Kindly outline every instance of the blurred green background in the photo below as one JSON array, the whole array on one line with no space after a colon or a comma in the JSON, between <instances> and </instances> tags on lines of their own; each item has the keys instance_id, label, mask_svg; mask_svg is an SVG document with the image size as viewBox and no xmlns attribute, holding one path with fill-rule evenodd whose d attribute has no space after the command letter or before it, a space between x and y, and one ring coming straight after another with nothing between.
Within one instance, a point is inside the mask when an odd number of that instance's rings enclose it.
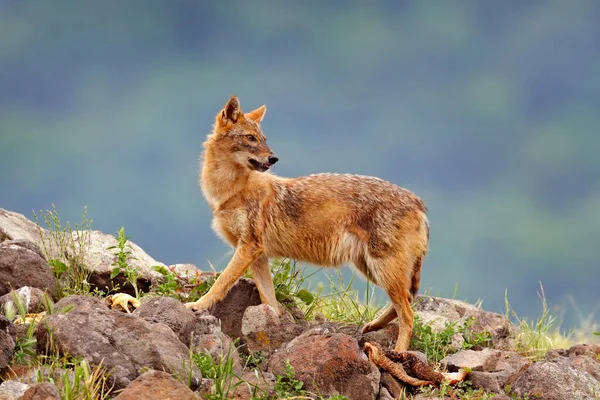
<instances>
[{"instance_id":1,"label":"blurred green background","mask_svg":"<svg viewBox=\"0 0 600 400\"><path fill-rule=\"evenodd\" d=\"M427 202L432 230L430 252L423 270L422 287L437 295L453 296L471 301L482 299L485 309L503 312L505 288L513 308L522 316L535 316L540 313L539 282L543 284L548 300L568 328L597 318L600 277L600 133L600 2L592 0L518 1L292 1L109 0L0 0L0 206L32 217L32 211L56 206L62 218L77 222L86 204L95 228L113 234L124 224L127 234L155 258L166 263L191 262L206 270L211 262L219 271L226 265L228 248L210 231L210 211L197 184L198 155L215 116L231 94L238 94L246 112L266 103L268 111L262 127L280 160L274 172L288 177L318 172L345 172L376 175L413 190Z\"/></svg>"}]
</instances>

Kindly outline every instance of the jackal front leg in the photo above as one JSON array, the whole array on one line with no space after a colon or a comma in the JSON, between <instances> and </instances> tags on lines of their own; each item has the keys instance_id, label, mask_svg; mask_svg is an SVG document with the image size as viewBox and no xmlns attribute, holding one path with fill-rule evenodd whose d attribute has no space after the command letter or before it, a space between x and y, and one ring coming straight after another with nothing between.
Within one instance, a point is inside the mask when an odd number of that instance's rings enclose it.
<instances>
[{"instance_id":1,"label":"jackal front leg","mask_svg":"<svg viewBox=\"0 0 600 400\"><path fill-rule=\"evenodd\" d=\"M269 267L268 258L263 254L254 261L250 267L251 272L259 293L262 303L270 305L276 310L279 316L283 313L284 309L278 302L276 298L273 281Z\"/></svg>"},{"instance_id":2,"label":"jackal front leg","mask_svg":"<svg viewBox=\"0 0 600 400\"><path fill-rule=\"evenodd\" d=\"M217 279L209 291L201 298L195 302L191 302L184 304L188 308L194 310L208 309L215 303L223 298L229 291L234 284L238 280L254 261L262 255L262 250L257 244L251 244L241 243L236 249L233 257L227 266Z\"/></svg>"}]
</instances>

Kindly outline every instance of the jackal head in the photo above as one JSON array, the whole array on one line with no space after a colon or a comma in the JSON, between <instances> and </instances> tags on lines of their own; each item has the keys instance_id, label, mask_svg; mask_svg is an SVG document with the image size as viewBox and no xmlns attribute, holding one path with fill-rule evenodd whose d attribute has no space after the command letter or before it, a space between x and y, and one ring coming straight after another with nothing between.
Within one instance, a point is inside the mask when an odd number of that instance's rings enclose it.
<instances>
[{"instance_id":1,"label":"jackal head","mask_svg":"<svg viewBox=\"0 0 600 400\"><path fill-rule=\"evenodd\" d=\"M253 111L243 114L238 98L233 95L216 117L212 141L212 145L217 148L220 154L226 154L238 164L249 169L264 172L279 160L266 143L266 138L261 129L260 124L266 112L266 106L264 105Z\"/></svg>"}]
</instances>

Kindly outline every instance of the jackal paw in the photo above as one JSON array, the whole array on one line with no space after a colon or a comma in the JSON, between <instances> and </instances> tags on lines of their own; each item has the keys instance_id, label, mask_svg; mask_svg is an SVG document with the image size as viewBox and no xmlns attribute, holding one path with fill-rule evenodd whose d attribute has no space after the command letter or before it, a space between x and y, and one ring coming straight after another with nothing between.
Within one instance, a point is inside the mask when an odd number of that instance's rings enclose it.
<instances>
[{"instance_id":1,"label":"jackal paw","mask_svg":"<svg viewBox=\"0 0 600 400\"><path fill-rule=\"evenodd\" d=\"M365 334L369 332L375 331L381 329L381 327L377 325L372 322L365 324L362 329L362 334Z\"/></svg>"},{"instance_id":2,"label":"jackal paw","mask_svg":"<svg viewBox=\"0 0 600 400\"><path fill-rule=\"evenodd\" d=\"M205 303L199 300L195 302L189 302L184 304L184 306L188 309L195 311L205 310L209 308L210 306Z\"/></svg>"}]
</instances>

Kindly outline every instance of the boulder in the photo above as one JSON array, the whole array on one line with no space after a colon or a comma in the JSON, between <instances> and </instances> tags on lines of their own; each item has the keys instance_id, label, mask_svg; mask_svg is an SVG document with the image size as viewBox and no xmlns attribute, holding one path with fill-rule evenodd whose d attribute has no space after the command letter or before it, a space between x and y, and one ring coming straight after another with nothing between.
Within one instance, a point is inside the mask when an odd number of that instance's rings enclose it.
<instances>
[{"instance_id":1,"label":"boulder","mask_svg":"<svg viewBox=\"0 0 600 400\"><path fill-rule=\"evenodd\" d=\"M32 242L21 240L5 240L0 245L0 295L4 295L10 292L14 289L18 289L25 286L34 287L48 292L51 296L55 296L56 292L56 281L51 269L38 246Z\"/></svg>"},{"instance_id":2,"label":"boulder","mask_svg":"<svg viewBox=\"0 0 600 400\"><path fill-rule=\"evenodd\" d=\"M380 375L379 371L368 359L364 352L360 349L357 341L350 336L340 333L331 333L325 329L316 329L309 330L291 341L273 354L269 361L267 370L276 375L284 375L286 370L286 359L294 369L296 378L304 383L305 389L319 394L323 396L343 395L352 400L359 400L375 398L378 394Z\"/></svg>"},{"instance_id":3,"label":"boulder","mask_svg":"<svg viewBox=\"0 0 600 400\"><path fill-rule=\"evenodd\" d=\"M0 207L0 242L7 240L22 240L32 242L39 244L40 238L41 238L40 233L36 224L28 219L22 214L5 210Z\"/></svg>"},{"instance_id":4,"label":"boulder","mask_svg":"<svg viewBox=\"0 0 600 400\"><path fill-rule=\"evenodd\" d=\"M144 368L163 370L184 377L191 376L192 383L197 384L201 376L200 372L194 365L190 365L189 350L169 327L162 323L151 323L139 317L113 310L87 307L79 307L69 312L50 315L46 317L41 327L37 329L38 351L43 352L51 351L50 344L61 354L84 358L94 367L101 364L110 373L109 383L114 384L116 389L124 388L139 375Z\"/></svg>"},{"instance_id":5,"label":"boulder","mask_svg":"<svg viewBox=\"0 0 600 400\"><path fill-rule=\"evenodd\" d=\"M499 349L508 349L510 346L510 341L512 326L509 320L504 316L500 314L486 311L462 301L428 296L418 296L415 300L413 307L415 312L425 324L431 325L434 332L441 332L445 327L447 323L455 323L459 326L463 326L467 320L473 318L474 322L470 330L475 334L489 332L492 336L492 342L489 346ZM458 339L457 348L464 342L464 338Z\"/></svg>"},{"instance_id":6,"label":"boulder","mask_svg":"<svg viewBox=\"0 0 600 400\"><path fill-rule=\"evenodd\" d=\"M108 310L104 300L98 297L92 296L76 295L72 295L63 298L55 304L55 310L60 311L58 312L65 311L77 310L79 311Z\"/></svg>"},{"instance_id":7,"label":"boulder","mask_svg":"<svg viewBox=\"0 0 600 400\"><path fill-rule=\"evenodd\" d=\"M597 397L600 392L600 382L589 372L585 368L579 369L580 365L567 357L558 357L551 360L544 360L533 364L516 377L510 386L511 393L521 397L536 398L542 398L546 400L561 400L565 399L576 400L593 399Z\"/></svg>"},{"instance_id":8,"label":"boulder","mask_svg":"<svg viewBox=\"0 0 600 400\"><path fill-rule=\"evenodd\" d=\"M13 356L15 347L15 339L11 335L8 328L0 330L0 370L4 370L9 364ZM5 317L1 317L8 322Z\"/></svg>"},{"instance_id":9,"label":"boulder","mask_svg":"<svg viewBox=\"0 0 600 400\"><path fill-rule=\"evenodd\" d=\"M134 315L140 316L150 322L162 322L171 328L178 336L182 343L189 345L191 337L196 321L196 317L193 311L186 308L182 303L175 299L170 297L146 296L141 299L141 305L134 311Z\"/></svg>"},{"instance_id":10,"label":"boulder","mask_svg":"<svg viewBox=\"0 0 600 400\"><path fill-rule=\"evenodd\" d=\"M240 278L223 299L215 304L209 311L213 315L221 321L221 330L231 338L239 338L242 336L241 329L243 316L247 307L262 304L255 283L250 279L244 278Z\"/></svg>"},{"instance_id":11,"label":"boulder","mask_svg":"<svg viewBox=\"0 0 600 400\"><path fill-rule=\"evenodd\" d=\"M141 375L125 388L120 394L115 397L115 400L137 400L160 399L194 400L198 399L197 395L191 391L188 387L175 379L169 374L162 371L150 370Z\"/></svg>"}]
</instances>

